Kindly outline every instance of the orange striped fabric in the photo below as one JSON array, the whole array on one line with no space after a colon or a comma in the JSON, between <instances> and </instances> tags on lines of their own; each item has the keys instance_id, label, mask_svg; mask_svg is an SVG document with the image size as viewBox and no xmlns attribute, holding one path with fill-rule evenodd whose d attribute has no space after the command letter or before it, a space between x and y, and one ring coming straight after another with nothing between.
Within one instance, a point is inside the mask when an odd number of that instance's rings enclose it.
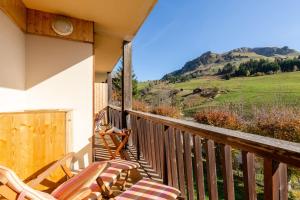
<instances>
[{"instance_id":1,"label":"orange striped fabric","mask_svg":"<svg viewBox=\"0 0 300 200\"><path fill-rule=\"evenodd\" d=\"M121 159L117 159L113 160L110 160L109 163L111 164L111 168L112 167L118 168L124 170L129 170L138 168L141 166L136 162L134 162Z\"/></svg>"},{"instance_id":2,"label":"orange striped fabric","mask_svg":"<svg viewBox=\"0 0 300 200\"><path fill-rule=\"evenodd\" d=\"M143 179L134 185L129 189L114 199L119 200L154 200L152 199L159 200L174 200L180 195L180 191L178 189L158 183L148 179Z\"/></svg>"},{"instance_id":3,"label":"orange striped fabric","mask_svg":"<svg viewBox=\"0 0 300 200\"><path fill-rule=\"evenodd\" d=\"M59 199L63 196L66 196L71 195L71 192L81 188L84 187L90 187L102 171L101 165L102 166L107 162L96 162L91 164L87 167L81 171L74 177L68 180L62 184L51 193L52 196Z\"/></svg>"},{"instance_id":4,"label":"orange striped fabric","mask_svg":"<svg viewBox=\"0 0 300 200\"><path fill-rule=\"evenodd\" d=\"M119 159L114 159L116 160L112 160L108 161L110 165L110 167L109 167L99 176L103 182L104 186L107 188L111 188L117 181L120 175L123 170L129 170L138 168L140 165L138 163L130 161ZM91 188L93 192L100 192L99 187L97 183L93 183L91 187L89 188Z\"/></svg>"}]
</instances>

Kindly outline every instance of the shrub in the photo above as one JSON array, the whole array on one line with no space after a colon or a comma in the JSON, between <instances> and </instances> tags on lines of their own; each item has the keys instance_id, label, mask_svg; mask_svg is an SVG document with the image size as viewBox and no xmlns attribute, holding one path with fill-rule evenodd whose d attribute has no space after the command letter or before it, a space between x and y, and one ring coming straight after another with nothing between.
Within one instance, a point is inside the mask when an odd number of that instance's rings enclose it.
<instances>
[{"instance_id":1,"label":"shrub","mask_svg":"<svg viewBox=\"0 0 300 200\"><path fill-rule=\"evenodd\" d=\"M152 111L150 111L154 114L165 116L171 117L174 118L179 118L180 116L180 110L177 108L172 106L162 105L160 106L154 107Z\"/></svg>"},{"instance_id":2,"label":"shrub","mask_svg":"<svg viewBox=\"0 0 300 200\"><path fill-rule=\"evenodd\" d=\"M138 111L145 112L149 112L150 110L149 106L150 107L146 102L137 100L133 100L133 106L132 104L133 109Z\"/></svg>"},{"instance_id":3,"label":"shrub","mask_svg":"<svg viewBox=\"0 0 300 200\"><path fill-rule=\"evenodd\" d=\"M283 107L282 108L278 107L274 107L267 110L265 109L260 109L255 111L254 118L252 123L248 125L248 129L245 131L251 132L262 135L284 140L296 142L300 142L300 114L299 110L291 108Z\"/></svg>"},{"instance_id":4,"label":"shrub","mask_svg":"<svg viewBox=\"0 0 300 200\"><path fill-rule=\"evenodd\" d=\"M223 111L219 110L215 109L217 110L205 110L198 112L194 115L194 119L198 122L201 123L215 126L220 127L231 129L240 129L241 127L241 123L237 115L229 111Z\"/></svg>"}]
</instances>

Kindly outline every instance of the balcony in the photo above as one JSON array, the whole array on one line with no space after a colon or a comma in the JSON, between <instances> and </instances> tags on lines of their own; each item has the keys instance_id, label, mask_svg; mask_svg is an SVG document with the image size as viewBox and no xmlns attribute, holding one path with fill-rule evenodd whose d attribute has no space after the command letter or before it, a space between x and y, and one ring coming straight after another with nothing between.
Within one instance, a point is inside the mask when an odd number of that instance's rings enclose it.
<instances>
[{"instance_id":1,"label":"balcony","mask_svg":"<svg viewBox=\"0 0 300 200\"><path fill-rule=\"evenodd\" d=\"M300 168L300 148L299 144L264 137L151 114L132 110L132 82L131 78L132 64L132 40L155 4L157 0L120 0L117 7L113 1L95 1L91 0L76 2L65 0L56 1L50 0L8 0L0 2L0 50L3 54L0 58L0 164L12 168L22 180L29 180L62 156L72 151L76 153L73 165L74 169L82 168L94 161L109 159L108 155L97 135L94 135L93 118L98 111L108 105L107 119L111 125L120 128L128 128L133 131L128 144L122 153L125 158L139 162L142 168L133 177L133 184L141 175L180 189L182 199L223 199L271 200L288 200L288 168ZM115 64L122 55L123 59L122 99L121 108L111 106L112 90L112 72ZM53 30L52 23L61 20L62 14L65 23L74 27L69 35L59 34ZM62 177L60 173L47 180L47 188L56 187ZM103 85L98 89L97 84Z\"/></svg>"},{"instance_id":2,"label":"balcony","mask_svg":"<svg viewBox=\"0 0 300 200\"><path fill-rule=\"evenodd\" d=\"M143 175L174 187L179 188L184 199L222 199L247 199L251 200L258 199L288 199L288 167L300 168L300 148L299 144L231 130L209 126L187 121L145 113L128 109L125 112L126 124L133 132L126 150L125 154L130 155L129 158L140 162L143 167L141 171ZM111 124L116 127L122 128L122 111L119 107L110 106L108 110L108 119ZM239 176L241 184L237 185L237 171L233 169L233 163L238 161L233 160L233 152L240 154L240 170L243 174ZM242 191L242 194L237 194L237 191ZM264 171L259 172L259 168ZM261 184L257 179L261 179Z\"/></svg>"}]
</instances>

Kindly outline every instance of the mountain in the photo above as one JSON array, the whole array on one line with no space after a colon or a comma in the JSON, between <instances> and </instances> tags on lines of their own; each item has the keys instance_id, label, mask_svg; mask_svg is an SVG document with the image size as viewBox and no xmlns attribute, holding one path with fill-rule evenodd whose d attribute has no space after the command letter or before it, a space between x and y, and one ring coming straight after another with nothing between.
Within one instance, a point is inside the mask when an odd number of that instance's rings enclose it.
<instances>
[{"instance_id":1,"label":"mountain","mask_svg":"<svg viewBox=\"0 0 300 200\"><path fill-rule=\"evenodd\" d=\"M299 52L286 46L281 48L275 47L267 47L249 48L245 47L234 49L230 51L220 54L209 51L194 59L185 63L185 65L178 70L174 71L163 76L162 80L165 80L173 76L180 76L191 75L195 77L206 75L212 75L217 73L219 69L222 69L227 63L231 63L237 65L241 63L249 61L251 59L266 59L273 60L276 58L287 58L292 57L299 56L300 54Z\"/></svg>"}]
</instances>

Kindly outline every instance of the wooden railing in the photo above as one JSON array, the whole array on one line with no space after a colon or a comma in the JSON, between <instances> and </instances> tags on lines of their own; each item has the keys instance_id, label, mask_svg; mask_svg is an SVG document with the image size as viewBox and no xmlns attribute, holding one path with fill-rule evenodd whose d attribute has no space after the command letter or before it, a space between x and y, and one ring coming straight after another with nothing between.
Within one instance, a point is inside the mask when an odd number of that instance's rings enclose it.
<instances>
[{"instance_id":1,"label":"wooden railing","mask_svg":"<svg viewBox=\"0 0 300 200\"><path fill-rule=\"evenodd\" d=\"M183 197L190 200L195 199L205 200L205 190L209 199L214 200L218 199L221 190L225 199L231 200L235 199L234 171L232 166L233 160L232 154L233 150L241 152L242 177L244 186L244 195L243 199L253 200L257 199L256 169L259 162L262 162L261 168L263 168L263 198L266 200L288 199L288 183L287 166L289 165L300 169L300 145L298 144L266 137L204 125L188 121L175 119L127 109L126 113L128 114L127 123L133 131L132 138L132 144L137 152L137 159L143 158L147 161L163 180L166 184L180 189ZM121 110L114 107L109 107L109 120L115 126L121 127ZM217 169L220 169L222 182L223 191L218 188L217 179L221 179L217 175Z\"/></svg>"}]
</instances>

